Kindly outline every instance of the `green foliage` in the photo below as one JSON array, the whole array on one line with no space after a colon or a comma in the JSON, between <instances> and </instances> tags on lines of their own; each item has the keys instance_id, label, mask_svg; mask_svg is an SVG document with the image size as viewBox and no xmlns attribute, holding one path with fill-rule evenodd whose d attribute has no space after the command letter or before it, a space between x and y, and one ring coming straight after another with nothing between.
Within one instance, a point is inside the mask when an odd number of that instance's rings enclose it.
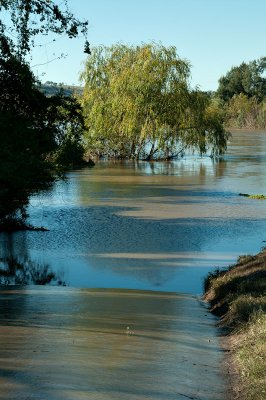
<instances>
[{"instance_id":1,"label":"green foliage","mask_svg":"<svg viewBox=\"0 0 266 400\"><path fill-rule=\"evenodd\" d=\"M25 216L24 208L27 203L28 196L38 190L48 188L54 179L49 172L50 166L49 162L45 159L45 155L54 150L56 145L54 140L52 128L45 117L47 106L46 98L35 88L34 82L34 78L27 65L17 60L15 56L10 55L6 56L2 50L2 57L0 60L0 84L1 88L0 103L0 139L1 143L0 152L0 219L12 215L19 209L21 216Z\"/></svg>"},{"instance_id":2,"label":"green foliage","mask_svg":"<svg viewBox=\"0 0 266 400\"><path fill-rule=\"evenodd\" d=\"M84 122L81 105L75 96L65 96L63 90L49 99L51 104L49 108L50 116L54 121L54 129L57 148L52 157L53 161L57 168L66 168L72 166L80 166L85 164L84 157L84 147L82 142L82 138L84 129Z\"/></svg>"},{"instance_id":3,"label":"green foliage","mask_svg":"<svg viewBox=\"0 0 266 400\"><path fill-rule=\"evenodd\" d=\"M222 100L221 104L224 114L224 122L225 126L232 128L261 129L265 129L266 125L266 103L265 99L266 93L266 78L263 76L266 68L266 57L246 63L243 62L240 66L234 67L224 76L219 79L219 86L216 94L218 99Z\"/></svg>"},{"instance_id":4,"label":"green foliage","mask_svg":"<svg viewBox=\"0 0 266 400\"><path fill-rule=\"evenodd\" d=\"M256 297L249 294L242 294L237 297L232 303L230 307L231 319L234 320L234 324L240 326L243 322L247 322L251 320L252 316L258 312L262 311L262 312L266 313L266 300L265 296L260 296ZM258 289L262 290L265 285L263 286L260 281L257 285ZM259 292L259 290L256 291Z\"/></svg>"},{"instance_id":5,"label":"green foliage","mask_svg":"<svg viewBox=\"0 0 266 400\"><path fill-rule=\"evenodd\" d=\"M57 151L54 156L54 162L57 164L55 165L71 167L86 165L86 163L83 157L84 155L84 149L81 143L70 136L67 136L59 147Z\"/></svg>"},{"instance_id":6,"label":"green foliage","mask_svg":"<svg viewBox=\"0 0 266 400\"><path fill-rule=\"evenodd\" d=\"M250 195L249 197L253 199L266 200L266 196L262 194L256 194L254 195Z\"/></svg>"},{"instance_id":7,"label":"green foliage","mask_svg":"<svg viewBox=\"0 0 266 400\"><path fill-rule=\"evenodd\" d=\"M197 90L191 90L189 86L190 66L186 60L182 60L177 56L175 47L166 47L153 43L135 47L119 44L109 47L101 46L93 49L91 55L88 59L81 77L85 84L84 94L82 99L87 131L85 138L88 151L99 156L108 156L120 158L168 159L181 155L188 149L195 149L203 154L210 150L213 156L218 156L224 152L226 148L227 135L222 126L222 121L215 108L211 107L209 97L205 94Z\"/></svg>"},{"instance_id":8,"label":"green foliage","mask_svg":"<svg viewBox=\"0 0 266 400\"><path fill-rule=\"evenodd\" d=\"M252 195L244 193L239 193L240 196L249 197L247 198L262 200L266 200L266 196L262 194L256 194Z\"/></svg>"},{"instance_id":9,"label":"green foliage","mask_svg":"<svg viewBox=\"0 0 266 400\"><path fill-rule=\"evenodd\" d=\"M232 128L260 129L264 129L266 126L266 102L260 102L254 97L248 98L247 95L241 93L240 95L235 95L227 102L222 105L224 113L224 117L225 125Z\"/></svg>"},{"instance_id":10,"label":"green foliage","mask_svg":"<svg viewBox=\"0 0 266 400\"><path fill-rule=\"evenodd\" d=\"M204 292L206 292L211 289L211 288L213 281L219 277L223 276L226 272L226 270L225 269L221 269L217 268L212 271L210 271L204 279L203 284Z\"/></svg>"},{"instance_id":11,"label":"green foliage","mask_svg":"<svg viewBox=\"0 0 266 400\"><path fill-rule=\"evenodd\" d=\"M263 75L266 67L266 56L259 59L249 62L248 64L243 62L240 66L232 67L230 71L224 76L219 79L219 86L217 91L217 95L225 101L229 101L233 96L242 94L249 98L254 97L257 101L261 101L265 98L266 92L266 79Z\"/></svg>"},{"instance_id":12,"label":"green foliage","mask_svg":"<svg viewBox=\"0 0 266 400\"><path fill-rule=\"evenodd\" d=\"M266 266L265 262L266 258L266 253L264 248L262 252L255 256L246 255L239 257L236 265L229 266L227 269L217 270L208 274L205 281L205 287L206 297L211 304L214 310L218 315L222 316L224 321L230 326L239 328L242 322L249 319L254 310L262 309L266 312L266 300L265 296L266 290Z\"/></svg>"},{"instance_id":13,"label":"green foliage","mask_svg":"<svg viewBox=\"0 0 266 400\"><path fill-rule=\"evenodd\" d=\"M80 33L85 36L87 32L88 21L82 22L76 19L74 15L68 10L67 1L61 1L59 6L53 0L1 0L0 5L0 12L4 14L0 21L0 36L7 38L11 47L16 49L17 56L21 59L28 53L35 44L35 37L38 35L46 35L51 32L57 34L65 34L70 38L76 38ZM90 51L87 41L84 49L88 54ZM3 22L7 20L9 24L7 29L7 25ZM8 12L8 18L3 12Z\"/></svg>"},{"instance_id":14,"label":"green foliage","mask_svg":"<svg viewBox=\"0 0 266 400\"><path fill-rule=\"evenodd\" d=\"M36 80L24 58L34 43L34 39L37 34L46 34L51 31L55 33L65 33L70 37L76 37L79 31L86 33L86 23L79 22L68 11L62 12L52 1L32 0L25 1L19 0L6 0L1 2L0 7L0 137L1 144L0 151L0 227L15 226L23 226L26 216L26 208L30 195L42 190L50 188L55 178L55 154L61 151L60 167L62 168L64 149L69 141L77 148L80 156L80 138L83 127L83 120L80 105L74 97L68 98L59 93L55 96L48 98L38 89ZM8 29L3 20L4 16L10 23ZM69 156L67 162L70 163Z\"/></svg>"}]
</instances>

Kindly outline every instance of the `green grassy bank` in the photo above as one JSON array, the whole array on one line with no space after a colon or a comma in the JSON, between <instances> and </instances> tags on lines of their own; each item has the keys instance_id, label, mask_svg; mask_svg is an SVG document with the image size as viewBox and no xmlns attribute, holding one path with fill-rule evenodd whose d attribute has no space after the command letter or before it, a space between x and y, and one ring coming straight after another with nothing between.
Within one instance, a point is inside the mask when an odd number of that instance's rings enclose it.
<instances>
[{"instance_id":1,"label":"green grassy bank","mask_svg":"<svg viewBox=\"0 0 266 400\"><path fill-rule=\"evenodd\" d=\"M212 312L220 317L220 325L225 328L224 330L226 346L228 351L228 357L227 364L230 372L233 376L232 383L232 398L240 398L243 400L266 400L266 247L260 253L254 256L247 255L239 257L237 264L230 266L226 269L219 270L209 273L204 282L205 295L204 296L205 300L209 302Z\"/></svg>"}]
</instances>

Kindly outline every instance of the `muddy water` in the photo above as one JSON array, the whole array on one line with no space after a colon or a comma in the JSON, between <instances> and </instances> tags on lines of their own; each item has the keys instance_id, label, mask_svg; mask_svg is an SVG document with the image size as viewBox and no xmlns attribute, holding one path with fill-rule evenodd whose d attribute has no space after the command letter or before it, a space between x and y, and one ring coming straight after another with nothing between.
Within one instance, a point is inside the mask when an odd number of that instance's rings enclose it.
<instances>
[{"instance_id":1,"label":"muddy water","mask_svg":"<svg viewBox=\"0 0 266 400\"><path fill-rule=\"evenodd\" d=\"M0 313L0 340L1 344L0 393L0 400L24 400L28 399L49 400L77 400L81 399L120 400L141 400L145 399L168 400L198 399L205 400L225 400L225 381L220 368L221 356L215 336L212 318L207 315L204 307L200 307L196 300L189 296L157 292L95 290L62 288L37 288L18 289L10 288L0 289L1 308Z\"/></svg>"},{"instance_id":2,"label":"muddy water","mask_svg":"<svg viewBox=\"0 0 266 400\"><path fill-rule=\"evenodd\" d=\"M219 347L214 319L198 301L195 295L202 292L202 280L206 273L216 267L233 262L239 254L257 252L266 239L266 202L238 196L239 193L266 193L266 133L234 133L224 162L214 163L209 159L193 156L171 163L98 163L94 169L84 169L70 173L66 182L58 182L53 191L31 199L29 210L31 223L49 228L49 232L22 232L11 235L0 234L1 248L0 261L6 257L15 257L25 265L23 279L55 271L68 288L1 286L0 291L0 399L18 400L140 399L172 399L225 400L227 380L221 367L223 355Z\"/></svg>"},{"instance_id":3,"label":"muddy water","mask_svg":"<svg viewBox=\"0 0 266 400\"><path fill-rule=\"evenodd\" d=\"M266 238L266 202L238 196L239 193L266 193L266 134L258 132L238 132L233 135L224 161L215 164L208 158L188 157L172 163L132 163L98 163L94 169L85 169L70 173L67 182L58 182L52 192L32 199L29 210L32 223L47 227L50 232L23 232L7 237L1 236L2 251L20 257L28 258L42 265L47 264L54 270L59 272L67 285L78 287L100 288L120 288L184 292L198 294L202 292L202 279L209 270L235 261L238 255L257 252Z\"/></svg>"}]
</instances>

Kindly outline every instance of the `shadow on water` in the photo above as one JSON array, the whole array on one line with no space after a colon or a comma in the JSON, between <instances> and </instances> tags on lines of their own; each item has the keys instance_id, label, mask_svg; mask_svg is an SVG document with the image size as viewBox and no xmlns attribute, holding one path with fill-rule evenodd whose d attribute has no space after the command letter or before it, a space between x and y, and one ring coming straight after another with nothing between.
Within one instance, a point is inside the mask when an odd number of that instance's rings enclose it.
<instances>
[{"instance_id":1,"label":"shadow on water","mask_svg":"<svg viewBox=\"0 0 266 400\"><path fill-rule=\"evenodd\" d=\"M92 170L84 169L70 172L68 182L57 182L52 192L32 198L29 209L30 223L35 226L46 226L50 232L18 232L12 236L13 248L10 254L19 260L29 260L40 265L49 265L57 275L61 269L65 272L64 279L70 286L93 288L118 288L175 291L197 294L202 292L202 279L211 269L224 266L234 262L239 254L257 252L265 237L265 203L242 197L238 193L261 193L265 180L265 166L259 156L266 145L266 135L237 135L229 149L227 159L216 163L211 159L193 157L170 163L122 162L101 162ZM5 247L10 239L0 233L0 246ZM244 159L250 154L258 156L254 161Z\"/></svg>"},{"instance_id":2,"label":"shadow on water","mask_svg":"<svg viewBox=\"0 0 266 400\"><path fill-rule=\"evenodd\" d=\"M208 161L191 163L182 160L179 164L141 163L133 168L131 163L96 166L93 171L82 170L71 173L68 185L59 181L52 194L32 199L30 210L32 224L48 226L50 232L18 232L12 235L0 235L1 255L1 270L15 283L26 284L58 278L61 267L67 274L66 279L73 288L48 286L0 286L1 357L3 361L0 371L3 381L0 393L0 400L29 399L52 400L96 398L102 400L183 399L225 400L225 380L220 367L222 356L213 319L193 296L175 293L180 292L200 293L200 279L214 266L218 266L243 252L253 252L265 236L265 204L237 196L239 192L258 192L265 181L265 168L261 158L248 161L242 158L244 142L239 152L233 152L227 161L216 164ZM124 288L117 290L84 289L89 288ZM230 159L235 153L239 158Z\"/></svg>"},{"instance_id":3,"label":"shadow on water","mask_svg":"<svg viewBox=\"0 0 266 400\"><path fill-rule=\"evenodd\" d=\"M246 252L251 252L254 245L259 245L260 241L265 238L265 219L253 219L248 221L244 218L218 218L214 216L207 218L184 218L180 216L158 219L146 217L138 218L139 208L114 206L99 206L81 207L77 205L73 207L45 209L45 216L50 232L19 232L13 235L14 248L13 255L21 257L22 253L27 255L27 246L30 250L29 258L41 264L48 264L58 273L63 269L65 273L64 280L73 287L119 288L176 291L195 294L202 292L202 280L211 268L227 265L241 253L244 243ZM136 218L126 214L136 212ZM227 209L223 209L224 215Z\"/></svg>"}]
</instances>

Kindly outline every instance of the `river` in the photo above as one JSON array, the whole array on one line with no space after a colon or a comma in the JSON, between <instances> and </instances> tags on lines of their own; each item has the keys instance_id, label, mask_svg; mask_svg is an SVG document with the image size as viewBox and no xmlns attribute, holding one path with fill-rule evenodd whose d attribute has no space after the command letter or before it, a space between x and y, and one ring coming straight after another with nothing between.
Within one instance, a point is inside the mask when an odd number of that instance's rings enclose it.
<instances>
[{"instance_id":1,"label":"river","mask_svg":"<svg viewBox=\"0 0 266 400\"><path fill-rule=\"evenodd\" d=\"M10 236L1 235L2 252L23 259L29 259L41 265L49 265L52 270L58 272L67 286L89 288L116 288L167 291L201 294L204 277L208 271L234 262L238 255L258 252L266 238L266 202L239 196L239 193L266 193L266 134L262 132L240 132L233 132L225 159L217 163L206 157L191 156L172 162L100 162L92 169L87 168L69 173L65 182L59 181L51 192L32 198L29 207L30 223L48 228L49 232L20 232Z\"/></svg>"},{"instance_id":2,"label":"river","mask_svg":"<svg viewBox=\"0 0 266 400\"><path fill-rule=\"evenodd\" d=\"M87 168L69 173L66 181L58 181L52 191L32 198L29 207L29 219L32 224L49 228L47 232L31 231L0 235L2 265L8 257L11 278L14 270L23 285L0 285L0 370L0 400L81 400L88 399L111 400L184 400L227 400L228 381L223 365L223 352L220 346L215 319L197 297L202 291L202 281L207 272L234 262L239 254L256 253L266 240L266 202L242 197L239 193L266 193L266 134L259 132L234 132L225 159L217 163L206 157L190 156L171 163L100 162L92 170ZM33 279L45 279L55 272L57 276L54 282L68 287L24 285ZM14 269L13 259L22 263Z\"/></svg>"}]
</instances>

